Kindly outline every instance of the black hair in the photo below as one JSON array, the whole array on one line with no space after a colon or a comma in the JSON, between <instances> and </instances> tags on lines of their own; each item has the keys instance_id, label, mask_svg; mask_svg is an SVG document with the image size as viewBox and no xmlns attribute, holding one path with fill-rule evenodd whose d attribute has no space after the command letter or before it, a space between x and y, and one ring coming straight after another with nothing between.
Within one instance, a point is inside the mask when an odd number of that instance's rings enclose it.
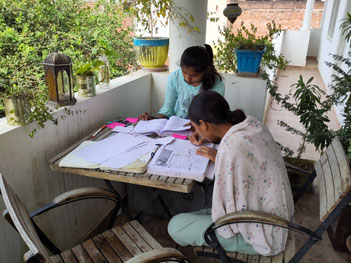
<instances>
[{"instance_id":1,"label":"black hair","mask_svg":"<svg viewBox=\"0 0 351 263\"><path fill-rule=\"evenodd\" d=\"M181 67L186 66L194 68L195 72L204 73L204 77L203 77L201 90L203 91L212 89L214 85L217 77L222 81L222 77L217 71L214 65L213 58L213 52L211 46L207 44L203 46L193 46L186 49L183 53L181 57L180 65Z\"/></svg>"},{"instance_id":2,"label":"black hair","mask_svg":"<svg viewBox=\"0 0 351 263\"><path fill-rule=\"evenodd\" d=\"M229 122L234 125L240 123L246 119L246 115L242 110L238 109L234 111L230 111L229 105L225 98L217 92L209 90L202 92L195 96L190 104L188 111L188 116L190 120L198 124L200 120L207 122L219 124L225 123Z\"/></svg>"}]
</instances>

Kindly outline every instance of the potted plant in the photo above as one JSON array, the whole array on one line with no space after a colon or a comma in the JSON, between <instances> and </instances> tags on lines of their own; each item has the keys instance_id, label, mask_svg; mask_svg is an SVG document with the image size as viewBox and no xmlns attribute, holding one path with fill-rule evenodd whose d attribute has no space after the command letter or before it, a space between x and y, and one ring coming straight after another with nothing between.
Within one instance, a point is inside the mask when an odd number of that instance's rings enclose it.
<instances>
[{"instance_id":1,"label":"potted plant","mask_svg":"<svg viewBox=\"0 0 351 263\"><path fill-rule=\"evenodd\" d=\"M99 67L105 63L100 60L96 59L83 64L79 67L75 73L76 74L77 82L78 95L82 97L91 97L96 95L96 85L95 74L99 69Z\"/></svg>"},{"instance_id":2,"label":"potted plant","mask_svg":"<svg viewBox=\"0 0 351 263\"><path fill-rule=\"evenodd\" d=\"M257 36L257 28L252 23L249 30L242 21L240 28L238 28L236 33L232 32L231 27L223 27L219 32L224 38L224 40L219 40L215 47L216 49L216 54L215 58L218 68L226 72L232 72L258 74L260 67L260 65L268 67L269 69L278 68L284 68L287 62L284 59L282 55L277 56L275 53L272 41L275 36L280 34L281 30L279 26L278 28L273 20L271 23L267 23L267 27L268 33L263 36Z\"/></svg>"},{"instance_id":3,"label":"potted plant","mask_svg":"<svg viewBox=\"0 0 351 263\"><path fill-rule=\"evenodd\" d=\"M172 0L125 0L126 5L126 9L130 11L137 21L137 28L139 25L139 30L142 36L134 38L134 42L137 59L144 68L161 68L167 59L168 55L168 51L169 41L168 37L155 37L155 30L157 25L164 26L168 26L168 20L177 17L181 17L182 19L178 26L185 27L189 27L189 31L196 31L199 29L190 25L194 20L191 14L183 12L183 10L175 8Z\"/></svg>"}]
</instances>

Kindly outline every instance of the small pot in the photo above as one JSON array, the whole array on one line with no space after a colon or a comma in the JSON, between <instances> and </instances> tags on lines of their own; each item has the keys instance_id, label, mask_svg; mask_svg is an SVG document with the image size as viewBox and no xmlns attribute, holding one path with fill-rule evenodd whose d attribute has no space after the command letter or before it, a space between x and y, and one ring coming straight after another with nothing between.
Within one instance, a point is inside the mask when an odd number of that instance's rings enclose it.
<instances>
[{"instance_id":1,"label":"small pot","mask_svg":"<svg viewBox=\"0 0 351 263\"><path fill-rule=\"evenodd\" d=\"M91 97L96 95L96 85L95 76L93 75L76 75L77 79L78 95L82 97Z\"/></svg>"},{"instance_id":2,"label":"small pot","mask_svg":"<svg viewBox=\"0 0 351 263\"><path fill-rule=\"evenodd\" d=\"M3 100L5 115L7 119L7 123L10 125L25 125L27 122L31 107L30 106L29 99L24 97L11 97L13 98L8 98Z\"/></svg>"}]
</instances>

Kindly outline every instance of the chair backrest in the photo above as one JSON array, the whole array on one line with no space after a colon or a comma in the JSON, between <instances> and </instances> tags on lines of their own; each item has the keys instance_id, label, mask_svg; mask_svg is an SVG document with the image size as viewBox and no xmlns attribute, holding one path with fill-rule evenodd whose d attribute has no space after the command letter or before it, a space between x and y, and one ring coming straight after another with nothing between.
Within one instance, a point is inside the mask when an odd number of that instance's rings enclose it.
<instances>
[{"instance_id":1,"label":"chair backrest","mask_svg":"<svg viewBox=\"0 0 351 263\"><path fill-rule=\"evenodd\" d=\"M28 212L24 205L12 189L7 183L5 179L0 172L0 188L3 199L14 225L33 255L34 255L42 262L50 262L49 255L46 249L40 240L35 230Z\"/></svg>"},{"instance_id":2,"label":"chair backrest","mask_svg":"<svg viewBox=\"0 0 351 263\"><path fill-rule=\"evenodd\" d=\"M320 203L320 220L323 222L327 217L334 209L341 200L351 189L351 177L349 160L345 152L339 139L336 137L328 147L325 153L321 157L315 164L315 168L317 175L319 187Z\"/></svg>"}]
</instances>

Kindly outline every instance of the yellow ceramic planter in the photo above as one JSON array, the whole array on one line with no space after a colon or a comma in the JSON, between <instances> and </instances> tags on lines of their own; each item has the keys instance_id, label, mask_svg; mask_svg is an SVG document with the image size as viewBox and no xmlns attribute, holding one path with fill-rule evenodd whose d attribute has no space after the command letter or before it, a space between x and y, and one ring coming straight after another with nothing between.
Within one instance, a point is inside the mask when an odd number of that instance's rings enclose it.
<instances>
[{"instance_id":1,"label":"yellow ceramic planter","mask_svg":"<svg viewBox=\"0 0 351 263\"><path fill-rule=\"evenodd\" d=\"M135 49L138 61L145 68L158 68L162 67L167 59L168 55L169 38L150 38L144 37L146 38L135 38L134 41Z\"/></svg>"}]
</instances>

